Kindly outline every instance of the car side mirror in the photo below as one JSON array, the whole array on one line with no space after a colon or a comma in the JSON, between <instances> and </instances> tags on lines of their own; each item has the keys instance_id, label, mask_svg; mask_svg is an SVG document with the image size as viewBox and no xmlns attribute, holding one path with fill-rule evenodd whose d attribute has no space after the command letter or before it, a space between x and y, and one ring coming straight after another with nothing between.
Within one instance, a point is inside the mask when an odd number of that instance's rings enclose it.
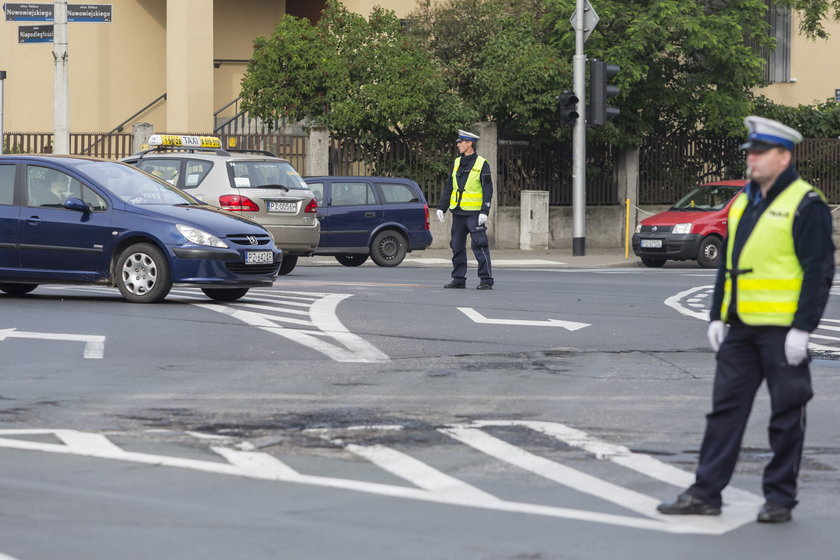
<instances>
[{"instance_id":1,"label":"car side mirror","mask_svg":"<svg viewBox=\"0 0 840 560\"><path fill-rule=\"evenodd\" d=\"M74 210L86 213L90 212L90 208L88 204L78 198L69 198L63 202L63 207L70 210Z\"/></svg>"}]
</instances>

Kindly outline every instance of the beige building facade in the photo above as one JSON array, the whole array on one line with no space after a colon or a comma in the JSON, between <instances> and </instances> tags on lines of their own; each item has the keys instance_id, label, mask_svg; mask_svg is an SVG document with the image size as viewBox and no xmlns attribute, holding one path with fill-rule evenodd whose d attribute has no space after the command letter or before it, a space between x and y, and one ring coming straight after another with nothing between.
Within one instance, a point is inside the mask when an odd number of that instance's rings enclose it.
<instances>
[{"instance_id":1,"label":"beige building facade","mask_svg":"<svg viewBox=\"0 0 840 560\"><path fill-rule=\"evenodd\" d=\"M68 22L69 82L69 128L71 132L106 132L124 123L126 131L134 122L150 122L158 132L209 132L217 122L214 114L239 96L239 86L252 50L253 38L270 35L281 17L286 13L315 20L323 7L324 0L111 0L112 19L110 23ZM53 130L54 64L52 43L18 43L19 27L35 22L8 21L5 16L0 22L0 69L7 72L4 84L4 131L9 132L45 132ZM769 85L763 92L771 99L789 105L808 104L833 98L836 89L840 89L840 60L831 50L840 37L840 24L826 24L832 38L828 41L810 41L795 34L797 23L793 17L789 59L789 80ZM395 11L399 17L407 17L415 7L413 0L345 0L348 9L366 15L377 5ZM219 118L233 115L235 104L218 113Z\"/></svg>"}]
</instances>

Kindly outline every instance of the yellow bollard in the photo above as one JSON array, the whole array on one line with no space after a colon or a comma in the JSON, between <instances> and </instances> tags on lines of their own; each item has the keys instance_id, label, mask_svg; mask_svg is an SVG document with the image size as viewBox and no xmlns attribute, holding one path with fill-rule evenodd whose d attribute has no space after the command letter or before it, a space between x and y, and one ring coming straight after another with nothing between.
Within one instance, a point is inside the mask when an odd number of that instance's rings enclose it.
<instances>
[{"instance_id":1,"label":"yellow bollard","mask_svg":"<svg viewBox=\"0 0 840 560\"><path fill-rule=\"evenodd\" d=\"M630 199L628 198L625 202L626 213L625 220L625 259L629 258L630 229Z\"/></svg>"}]
</instances>

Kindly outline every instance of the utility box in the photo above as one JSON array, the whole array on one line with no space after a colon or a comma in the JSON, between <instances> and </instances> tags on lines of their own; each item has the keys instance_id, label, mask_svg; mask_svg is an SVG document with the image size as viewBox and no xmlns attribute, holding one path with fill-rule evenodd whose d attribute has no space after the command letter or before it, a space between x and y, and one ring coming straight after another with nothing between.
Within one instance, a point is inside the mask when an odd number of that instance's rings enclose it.
<instances>
[{"instance_id":1,"label":"utility box","mask_svg":"<svg viewBox=\"0 0 840 560\"><path fill-rule=\"evenodd\" d=\"M520 250L547 250L549 246L549 191L542 191L522 190L521 195L520 224Z\"/></svg>"}]
</instances>

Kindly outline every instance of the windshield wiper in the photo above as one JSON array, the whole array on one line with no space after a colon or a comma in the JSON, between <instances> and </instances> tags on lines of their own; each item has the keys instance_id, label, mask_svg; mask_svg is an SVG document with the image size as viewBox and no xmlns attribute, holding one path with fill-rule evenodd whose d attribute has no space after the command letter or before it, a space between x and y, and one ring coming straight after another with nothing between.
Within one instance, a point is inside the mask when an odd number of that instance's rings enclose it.
<instances>
[{"instance_id":1,"label":"windshield wiper","mask_svg":"<svg viewBox=\"0 0 840 560\"><path fill-rule=\"evenodd\" d=\"M278 184L267 184L265 185L260 185L253 188L278 188L283 189L288 192L290 190L287 186Z\"/></svg>"}]
</instances>

